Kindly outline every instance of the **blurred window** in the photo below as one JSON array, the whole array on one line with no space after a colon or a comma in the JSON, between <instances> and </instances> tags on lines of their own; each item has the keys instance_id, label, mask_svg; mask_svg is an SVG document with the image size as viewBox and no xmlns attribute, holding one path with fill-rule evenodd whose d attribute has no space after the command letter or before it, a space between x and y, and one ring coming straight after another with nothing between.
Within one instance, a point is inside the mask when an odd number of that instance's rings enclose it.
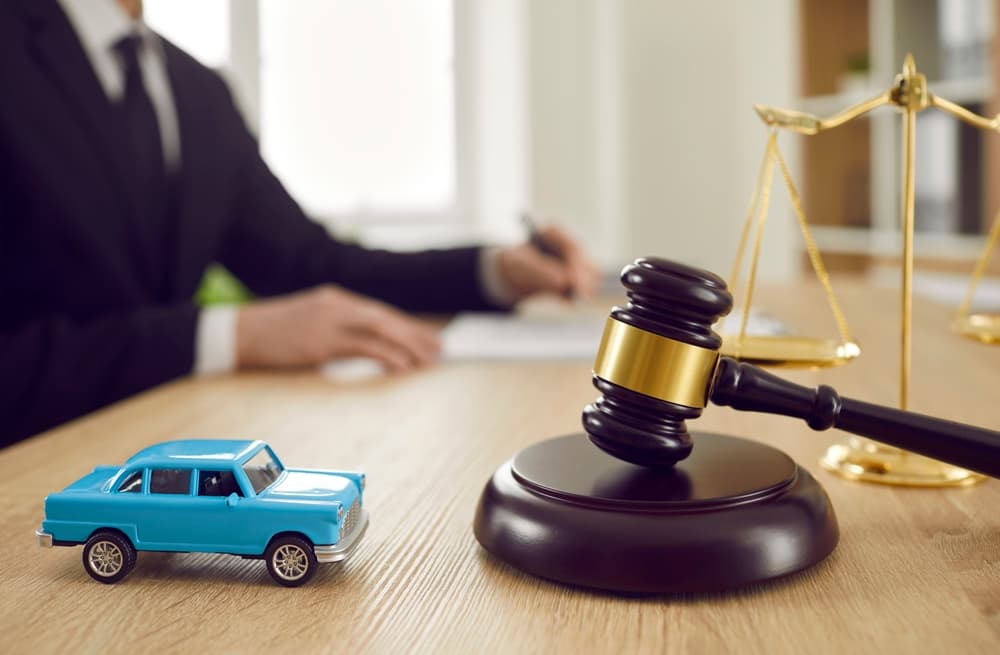
<instances>
[{"instance_id":1,"label":"blurred window","mask_svg":"<svg viewBox=\"0 0 1000 655\"><path fill-rule=\"evenodd\" d=\"M230 19L229 0L143 0L143 13L146 23L159 33L206 65L215 68L221 68L229 64L230 50Z\"/></svg>"},{"instance_id":2,"label":"blurred window","mask_svg":"<svg viewBox=\"0 0 1000 655\"><path fill-rule=\"evenodd\" d=\"M439 218L452 214L456 203L456 140L453 0L257 0L255 53L257 78L251 85L235 78L237 87L258 89L257 98L244 98L250 116L258 116L262 151L270 166L308 213L318 218L347 217L353 222L417 215ZM232 45L246 26L231 19L240 0L145 0L146 21L156 30L210 66L241 70L231 59Z\"/></svg>"}]
</instances>

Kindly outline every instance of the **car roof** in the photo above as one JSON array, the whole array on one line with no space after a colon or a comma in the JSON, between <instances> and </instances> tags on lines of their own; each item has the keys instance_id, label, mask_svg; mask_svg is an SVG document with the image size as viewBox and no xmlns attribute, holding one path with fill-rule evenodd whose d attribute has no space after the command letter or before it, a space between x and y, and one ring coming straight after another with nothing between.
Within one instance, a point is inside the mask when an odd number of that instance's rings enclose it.
<instances>
[{"instance_id":1,"label":"car roof","mask_svg":"<svg viewBox=\"0 0 1000 655\"><path fill-rule=\"evenodd\" d=\"M140 450L126 461L126 465L159 466L181 465L192 466L231 466L232 462L241 460L266 443L258 440L190 439L169 441L156 444Z\"/></svg>"}]
</instances>

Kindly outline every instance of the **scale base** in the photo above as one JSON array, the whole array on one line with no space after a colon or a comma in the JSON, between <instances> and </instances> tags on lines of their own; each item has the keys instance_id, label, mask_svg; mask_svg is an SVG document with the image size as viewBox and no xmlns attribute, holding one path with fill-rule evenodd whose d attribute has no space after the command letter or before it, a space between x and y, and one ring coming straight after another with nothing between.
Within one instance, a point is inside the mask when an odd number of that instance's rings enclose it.
<instances>
[{"instance_id":1,"label":"scale base","mask_svg":"<svg viewBox=\"0 0 1000 655\"><path fill-rule=\"evenodd\" d=\"M973 485L986 479L983 475L914 453L877 443L858 437L849 437L845 442L829 447L820 461L822 467L847 479L898 486L923 487L948 487Z\"/></svg>"},{"instance_id":2,"label":"scale base","mask_svg":"<svg viewBox=\"0 0 1000 655\"><path fill-rule=\"evenodd\" d=\"M990 314L974 314L957 318L953 325L953 329L963 336L989 344L1000 344L1000 315Z\"/></svg>"},{"instance_id":3,"label":"scale base","mask_svg":"<svg viewBox=\"0 0 1000 655\"><path fill-rule=\"evenodd\" d=\"M821 485L784 453L760 443L717 434L693 433L694 452L672 469L658 471L623 462L596 448L584 433L550 439L524 449L499 468L482 492L474 522L475 537L486 550L514 567L538 577L572 585L625 593L669 593L722 591L781 578L823 561L834 549L840 537L834 512Z\"/></svg>"}]
</instances>

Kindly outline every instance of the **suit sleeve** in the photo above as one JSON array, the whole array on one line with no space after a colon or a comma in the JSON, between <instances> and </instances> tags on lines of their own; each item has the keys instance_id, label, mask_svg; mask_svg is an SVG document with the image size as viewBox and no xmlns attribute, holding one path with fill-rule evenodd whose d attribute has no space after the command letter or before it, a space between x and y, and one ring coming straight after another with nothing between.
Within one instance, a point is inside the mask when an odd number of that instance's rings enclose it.
<instances>
[{"instance_id":1,"label":"suit sleeve","mask_svg":"<svg viewBox=\"0 0 1000 655\"><path fill-rule=\"evenodd\" d=\"M409 311L426 312L445 312L497 309L485 296L479 284L479 266L480 248L473 247L405 253L369 249L336 240L321 226L309 219L262 160L255 140L246 128L228 93L224 90L221 114L216 124L230 126L225 147L232 150L238 164L235 174L233 212L223 248L222 262L256 293L264 295L281 294L326 283L332 283L387 302Z\"/></svg>"},{"instance_id":2,"label":"suit sleeve","mask_svg":"<svg viewBox=\"0 0 1000 655\"><path fill-rule=\"evenodd\" d=\"M7 391L0 398L0 447L148 388L190 372L193 362L193 351L198 309L189 304L146 307L86 320L56 317L33 321L0 331L0 386Z\"/></svg>"}]
</instances>

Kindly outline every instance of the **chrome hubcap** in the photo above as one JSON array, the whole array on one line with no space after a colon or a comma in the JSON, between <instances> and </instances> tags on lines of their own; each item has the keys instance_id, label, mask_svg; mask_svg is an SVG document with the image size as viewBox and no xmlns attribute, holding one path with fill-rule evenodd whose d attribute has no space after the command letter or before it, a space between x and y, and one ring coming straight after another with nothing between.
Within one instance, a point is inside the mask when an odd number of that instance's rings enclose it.
<instances>
[{"instance_id":1,"label":"chrome hubcap","mask_svg":"<svg viewBox=\"0 0 1000 655\"><path fill-rule=\"evenodd\" d=\"M303 549L297 546L290 544L286 544L279 547L275 552L272 558L273 565L275 570L280 577L286 580L296 580L302 577L306 573L308 566L308 562L307 555Z\"/></svg>"},{"instance_id":2,"label":"chrome hubcap","mask_svg":"<svg viewBox=\"0 0 1000 655\"><path fill-rule=\"evenodd\" d=\"M94 572L103 577L110 577L120 572L123 566L124 558L122 550L115 544L109 541L98 541L91 549L88 556L89 565Z\"/></svg>"}]
</instances>

